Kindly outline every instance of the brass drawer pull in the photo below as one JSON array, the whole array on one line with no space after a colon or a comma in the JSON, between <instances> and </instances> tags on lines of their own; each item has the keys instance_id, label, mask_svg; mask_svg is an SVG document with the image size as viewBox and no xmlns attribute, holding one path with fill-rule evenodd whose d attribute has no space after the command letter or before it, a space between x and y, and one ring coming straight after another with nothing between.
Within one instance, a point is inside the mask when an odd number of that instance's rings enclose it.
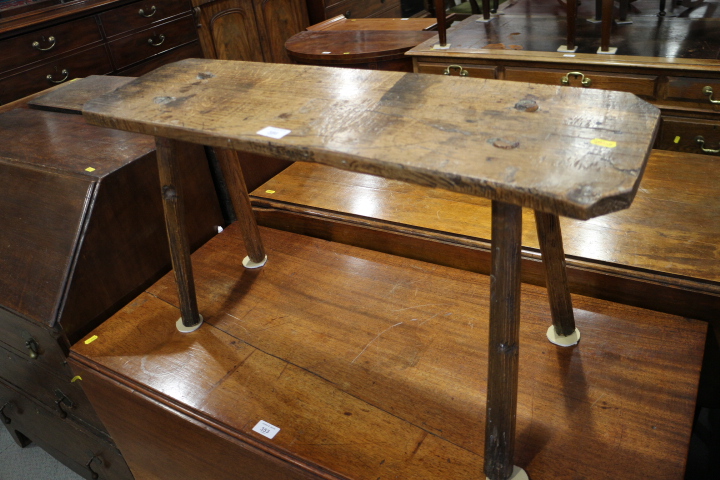
<instances>
[{"instance_id":1,"label":"brass drawer pull","mask_svg":"<svg viewBox=\"0 0 720 480\"><path fill-rule=\"evenodd\" d=\"M452 64L454 65L450 65L444 70L443 74L446 75L451 75L451 69L458 69L459 73L459 76L469 76L469 72L462 67L463 66Z\"/></svg>"},{"instance_id":2,"label":"brass drawer pull","mask_svg":"<svg viewBox=\"0 0 720 480\"><path fill-rule=\"evenodd\" d=\"M706 153L720 153L720 149L712 149L706 148L704 147L705 141L703 136L697 136L695 140L699 145L701 150Z\"/></svg>"},{"instance_id":3,"label":"brass drawer pull","mask_svg":"<svg viewBox=\"0 0 720 480\"><path fill-rule=\"evenodd\" d=\"M39 41L35 41L32 43L32 47L40 51L46 51L50 50L55 47L56 43L56 40L54 36L50 36L46 41L50 43L50 47L44 48L40 47L40 43Z\"/></svg>"},{"instance_id":4,"label":"brass drawer pull","mask_svg":"<svg viewBox=\"0 0 720 480\"><path fill-rule=\"evenodd\" d=\"M91 475L91 478L94 480L98 479L99 477L98 473L93 470L91 464L96 460L100 465L104 465L103 464L102 458L101 458L97 455L93 455L90 459L85 465L88 469Z\"/></svg>"},{"instance_id":5,"label":"brass drawer pull","mask_svg":"<svg viewBox=\"0 0 720 480\"><path fill-rule=\"evenodd\" d=\"M152 17L156 12L156 8L153 4L150 9L149 13L146 14L144 10L144 9L141 8L138 12L139 15L143 17L148 18Z\"/></svg>"},{"instance_id":6,"label":"brass drawer pull","mask_svg":"<svg viewBox=\"0 0 720 480\"><path fill-rule=\"evenodd\" d=\"M60 73L65 76L60 80L53 80L53 75L49 73L46 77L46 79L52 83L57 84L61 83L67 80L69 76L69 73L67 69L63 69Z\"/></svg>"},{"instance_id":7,"label":"brass drawer pull","mask_svg":"<svg viewBox=\"0 0 720 480\"><path fill-rule=\"evenodd\" d=\"M713 88L710 86L706 86L702 89L703 94L707 95L709 98L710 103L715 104L720 104L720 100L716 100L712 98L713 94Z\"/></svg>"},{"instance_id":8,"label":"brass drawer pull","mask_svg":"<svg viewBox=\"0 0 720 480\"><path fill-rule=\"evenodd\" d=\"M64 405L71 409L75 407L74 402L69 398L60 390L56 389L54 393L57 399L55 403L61 417L62 418L67 418L67 413L63 406Z\"/></svg>"},{"instance_id":9,"label":"brass drawer pull","mask_svg":"<svg viewBox=\"0 0 720 480\"><path fill-rule=\"evenodd\" d=\"M584 87L590 87L593 81L589 77L585 77L585 75L581 72L574 71L572 72L568 72L561 80L561 85L570 85L570 81L569 76L581 76L581 85Z\"/></svg>"},{"instance_id":10,"label":"brass drawer pull","mask_svg":"<svg viewBox=\"0 0 720 480\"><path fill-rule=\"evenodd\" d=\"M152 37L148 39L148 44L155 47L159 46L163 44L165 40L165 36L162 34L161 34L157 37L159 40L159 42L155 43L154 44L153 39Z\"/></svg>"},{"instance_id":11,"label":"brass drawer pull","mask_svg":"<svg viewBox=\"0 0 720 480\"><path fill-rule=\"evenodd\" d=\"M26 348L28 349L30 358L35 359L37 359L39 355L39 347L36 341L32 338L29 338L25 343Z\"/></svg>"}]
</instances>

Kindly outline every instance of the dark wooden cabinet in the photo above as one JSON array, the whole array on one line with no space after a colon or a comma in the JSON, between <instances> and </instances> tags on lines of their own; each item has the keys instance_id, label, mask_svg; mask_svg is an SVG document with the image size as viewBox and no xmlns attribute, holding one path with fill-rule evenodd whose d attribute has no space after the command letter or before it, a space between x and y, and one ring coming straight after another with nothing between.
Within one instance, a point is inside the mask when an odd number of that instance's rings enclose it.
<instances>
[{"instance_id":1,"label":"dark wooden cabinet","mask_svg":"<svg viewBox=\"0 0 720 480\"><path fill-rule=\"evenodd\" d=\"M101 478L129 480L133 477L83 391L83 379L73 376L66 362L69 347L171 267L161 204L153 138L88 126L81 116L20 108L0 114L0 275L0 404L3 424L20 445L32 440L85 478L93 478L87 462ZM182 163L182 182L187 199L188 228L195 248L213 236L223 222L202 146L186 150Z\"/></svg>"},{"instance_id":2,"label":"dark wooden cabinet","mask_svg":"<svg viewBox=\"0 0 720 480\"><path fill-rule=\"evenodd\" d=\"M143 73L175 60L193 57L202 57L189 0L76 0L0 20L0 47L4 53L0 58L0 105L76 78L113 73L132 74Z\"/></svg>"},{"instance_id":3,"label":"dark wooden cabinet","mask_svg":"<svg viewBox=\"0 0 720 480\"><path fill-rule=\"evenodd\" d=\"M305 29L309 24L305 3L301 0L192 0L197 18L198 33L205 58L282 63L291 63L284 47L285 41L295 34Z\"/></svg>"},{"instance_id":4,"label":"dark wooden cabinet","mask_svg":"<svg viewBox=\"0 0 720 480\"><path fill-rule=\"evenodd\" d=\"M307 0L309 17L312 24L315 24L338 15L343 15L347 18L355 19L360 18L399 18L403 16L401 0Z\"/></svg>"}]
</instances>

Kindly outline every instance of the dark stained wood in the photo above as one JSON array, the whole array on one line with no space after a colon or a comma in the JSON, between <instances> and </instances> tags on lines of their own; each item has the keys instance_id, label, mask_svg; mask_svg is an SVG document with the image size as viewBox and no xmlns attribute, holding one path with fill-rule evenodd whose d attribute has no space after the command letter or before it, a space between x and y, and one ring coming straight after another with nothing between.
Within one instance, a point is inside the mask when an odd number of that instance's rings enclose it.
<instances>
[{"instance_id":1,"label":"dark stained wood","mask_svg":"<svg viewBox=\"0 0 720 480\"><path fill-rule=\"evenodd\" d=\"M188 58L203 58L203 53L199 41L196 40L166 52L161 55L155 56L138 64L118 70L119 75L136 77L143 75L167 63L171 63L177 61Z\"/></svg>"},{"instance_id":2,"label":"dark stained wood","mask_svg":"<svg viewBox=\"0 0 720 480\"><path fill-rule=\"evenodd\" d=\"M555 332L560 336L570 336L575 330L575 325L568 283L560 220L557 216L540 212L535 212L535 217L538 241L542 255L542 260L546 270L546 282Z\"/></svg>"},{"instance_id":3,"label":"dark stained wood","mask_svg":"<svg viewBox=\"0 0 720 480\"><path fill-rule=\"evenodd\" d=\"M306 30L311 31L341 31L358 30L377 31L381 30L400 31L408 31L431 30L437 27L437 22L432 18L372 18L348 19L341 15L317 24L309 26Z\"/></svg>"},{"instance_id":4,"label":"dark stained wood","mask_svg":"<svg viewBox=\"0 0 720 480\"><path fill-rule=\"evenodd\" d=\"M434 0L434 5L436 14L436 18L438 27L438 42L440 46L447 46L447 30L446 19L445 4L444 0ZM484 10L487 12L487 9Z\"/></svg>"},{"instance_id":5,"label":"dark stained wood","mask_svg":"<svg viewBox=\"0 0 720 480\"><path fill-rule=\"evenodd\" d=\"M274 156L285 160L318 162L345 169L492 198L539 210L584 219L628 207L632 199L654 138L659 115L655 108L625 93L550 87L484 80L372 71L324 69L320 67L188 59L160 69L123 88L85 104L84 117L93 124ZM295 132L277 140L255 134L266 126L281 127ZM527 94L537 98L538 114L514 108ZM211 115L188 115L216 104L221 97L225 107ZM492 132L479 119L486 113L496 118ZM609 141L612 147L591 145L597 139ZM242 107L243 120L233 113ZM289 83L296 85L292 93L286 88ZM251 105L249 98L263 99ZM498 124L502 124L502 136L498 136ZM577 122L578 111L586 118ZM446 112L439 120L438 111Z\"/></svg>"},{"instance_id":6,"label":"dark stained wood","mask_svg":"<svg viewBox=\"0 0 720 480\"><path fill-rule=\"evenodd\" d=\"M64 88L58 90L54 90L38 96L28 102L29 107L43 110L54 111L62 113L73 113L77 114L81 113L82 105L91 99L114 90L134 80L134 78L129 77L105 76L91 75L91 76L68 83Z\"/></svg>"},{"instance_id":7,"label":"dark stained wood","mask_svg":"<svg viewBox=\"0 0 720 480\"><path fill-rule=\"evenodd\" d=\"M720 209L711 198L718 198L720 179L713 157L653 150L636 198L630 209L585 222L561 219L571 291L684 316L713 320L720 305L720 264L714 255L716 240L720 235ZM297 163L252 193L251 197L260 223L272 227L486 274L490 274L490 203L486 200L306 163ZM523 282L546 285L532 213L528 211L524 221Z\"/></svg>"},{"instance_id":8,"label":"dark stained wood","mask_svg":"<svg viewBox=\"0 0 720 480\"><path fill-rule=\"evenodd\" d=\"M238 153L232 150L216 148L215 151L223 172L237 220L241 229L246 250L250 259L257 264L265 261L265 252L251 205Z\"/></svg>"},{"instance_id":9,"label":"dark stained wood","mask_svg":"<svg viewBox=\"0 0 720 480\"><path fill-rule=\"evenodd\" d=\"M505 480L512 474L514 463L516 418L518 387L519 331L520 321L520 262L522 223L522 207L494 201L492 205L492 272L490 288L490 306L487 387L484 462L484 472L489 480Z\"/></svg>"},{"instance_id":10,"label":"dark stained wood","mask_svg":"<svg viewBox=\"0 0 720 480\"><path fill-rule=\"evenodd\" d=\"M201 322L197 307L190 255L190 247L185 223L184 198L175 161L180 152L187 146L181 142L170 140L160 137L156 137L156 150L165 217L173 268L177 285L180 293L182 322L185 327L192 327Z\"/></svg>"},{"instance_id":11,"label":"dark stained wood","mask_svg":"<svg viewBox=\"0 0 720 480\"><path fill-rule=\"evenodd\" d=\"M102 23L106 36L111 37L118 35L125 32L158 24L170 18L184 13L188 13L188 1L166 0L144 0L139 2L135 2L100 14L99 17ZM142 8L143 14L139 13Z\"/></svg>"},{"instance_id":12,"label":"dark stained wood","mask_svg":"<svg viewBox=\"0 0 720 480\"><path fill-rule=\"evenodd\" d=\"M602 0L602 10L601 33L601 43L600 50L603 52L608 52L610 45L610 35L613 22L613 0Z\"/></svg>"},{"instance_id":13,"label":"dark stained wood","mask_svg":"<svg viewBox=\"0 0 720 480\"><path fill-rule=\"evenodd\" d=\"M193 255L200 304L207 323L191 336L178 333L172 324L179 314L172 276L168 276L93 332L99 338L88 345L78 342L70 357L100 415L133 469L160 477L223 478L242 467L247 478L283 478L298 468L312 478L352 478L475 479L482 475L487 330L489 277L269 229L261 229L271 260L261 271L242 271L243 248L238 227L232 225ZM550 313L544 289L523 284L520 341L516 462L534 478L566 478L570 468L596 480L680 478L683 474L706 324L581 296L574 297L582 343L573 349L557 349L544 338ZM262 419L282 429L272 441L251 430Z\"/></svg>"},{"instance_id":14,"label":"dark stained wood","mask_svg":"<svg viewBox=\"0 0 720 480\"><path fill-rule=\"evenodd\" d=\"M434 32L415 30L339 30L332 30L310 31L300 32L289 39L285 45L290 57L298 63L317 65L338 66L344 66L354 68L361 68L388 69L382 67L384 62L394 60L402 66L394 71L412 71L412 59L403 55L407 50L426 40L437 36ZM382 19L370 19L366 21L375 20L383 21Z\"/></svg>"}]
</instances>

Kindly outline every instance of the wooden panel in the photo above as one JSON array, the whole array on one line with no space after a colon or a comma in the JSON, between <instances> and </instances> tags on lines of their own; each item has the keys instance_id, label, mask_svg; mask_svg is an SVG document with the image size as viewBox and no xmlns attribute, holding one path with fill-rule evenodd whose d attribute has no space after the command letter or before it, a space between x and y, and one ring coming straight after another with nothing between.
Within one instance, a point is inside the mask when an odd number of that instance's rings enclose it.
<instances>
[{"instance_id":1,"label":"wooden panel","mask_svg":"<svg viewBox=\"0 0 720 480\"><path fill-rule=\"evenodd\" d=\"M590 88L594 88L629 92L648 99L654 99L656 96L655 92L657 77L649 75L619 74L591 71L583 71L581 67L577 72L583 73L584 77L579 75L569 75L569 86L582 87L581 79L590 79ZM563 71L547 69L512 67L505 67L504 80L538 83L550 85L562 85L562 79L571 72L576 70Z\"/></svg>"},{"instance_id":2,"label":"wooden panel","mask_svg":"<svg viewBox=\"0 0 720 480\"><path fill-rule=\"evenodd\" d=\"M160 54L171 49L192 41L196 38L194 17L190 16L185 16L170 22L156 25L151 28L117 40L111 41L109 47L112 59L116 69L121 69L130 65Z\"/></svg>"},{"instance_id":3,"label":"wooden panel","mask_svg":"<svg viewBox=\"0 0 720 480\"><path fill-rule=\"evenodd\" d=\"M149 58L141 63L122 69L117 73L134 77L143 75L165 64L170 63L188 58L203 58L203 53L199 41L196 40L169 51L167 51L161 55Z\"/></svg>"},{"instance_id":4,"label":"wooden panel","mask_svg":"<svg viewBox=\"0 0 720 480\"><path fill-rule=\"evenodd\" d=\"M33 361L26 359L0 347L0 370L2 374L2 381L14 386L36 401L41 403L59 419L68 418L80 423L93 430L94 434L108 438L106 431L78 382L71 382L72 374L60 374L61 368L56 372L49 371ZM67 401L59 401L63 398L67 398Z\"/></svg>"},{"instance_id":5,"label":"wooden panel","mask_svg":"<svg viewBox=\"0 0 720 480\"><path fill-rule=\"evenodd\" d=\"M396 0L349 0L336 3L330 0L327 4L325 11L326 18L330 18L339 15L343 15L347 18L351 19L369 17L376 13L398 7L400 3Z\"/></svg>"},{"instance_id":6,"label":"wooden panel","mask_svg":"<svg viewBox=\"0 0 720 480\"><path fill-rule=\"evenodd\" d=\"M661 131L655 147L665 150L695 153L708 153L716 156L719 152L703 152L701 145L697 141L697 136L702 136L704 141L703 148L713 150L720 150L720 122L714 121L676 117L663 116Z\"/></svg>"},{"instance_id":7,"label":"wooden panel","mask_svg":"<svg viewBox=\"0 0 720 480\"><path fill-rule=\"evenodd\" d=\"M285 49L285 41L294 35L304 30L309 24L304 1L296 0L254 0L255 13L262 38L265 61L280 63L292 63Z\"/></svg>"},{"instance_id":8,"label":"wooden panel","mask_svg":"<svg viewBox=\"0 0 720 480\"><path fill-rule=\"evenodd\" d=\"M467 76L476 78L493 79L497 79L497 67L493 66L476 65L459 62L455 63L438 63L418 62L418 68L417 73L439 74L443 74L447 71L450 76ZM454 67L450 68L451 64Z\"/></svg>"},{"instance_id":9,"label":"wooden panel","mask_svg":"<svg viewBox=\"0 0 720 480\"><path fill-rule=\"evenodd\" d=\"M43 171L20 165L12 165L0 160L0 216L3 220L3 227L0 231L0 303L26 317L51 326L55 321L78 239L87 203L90 201L94 186L92 179ZM0 141L0 148L7 145L7 141ZM0 127L0 132L5 133L6 129Z\"/></svg>"},{"instance_id":10,"label":"wooden panel","mask_svg":"<svg viewBox=\"0 0 720 480\"><path fill-rule=\"evenodd\" d=\"M91 76L71 82L65 85L61 89L52 91L35 98L28 102L29 107L42 110L53 111L63 113L71 113L80 114L84 103L91 99L114 90L130 82L134 78L103 75L105 76L91 75Z\"/></svg>"},{"instance_id":11,"label":"wooden panel","mask_svg":"<svg viewBox=\"0 0 720 480\"><path fill-rule=\"evenodd\" d=\"M310 161L399 180L478 195L539 210L584 219L628 207L634 194L657 129L659 110L628 93L567 88L445 76L211 60L188 60L164 67L119 90L87 103L83 116L91 123L192 142L274 156L287 160ZM255 134L266 126L283 127L295 133L278 140ZM217 103L221 97L224 109L213 109L213 115L190 115ZM495 121L490 129L484 121L490 114Z\"/></svg>"},{"instance_id":12,"label":"wooden panel","mask_svg":"<svg viewBox=\"0 0 720 480\"><path fill-rule=\"evenodd\" d=\"M37 31L5 40L0 43L3 54L0 58L0 73L18 67L38 61L43 61L54 56L65 54L70 51L103 40L94 17L89 17L41 29ZM37 41L37 48L33 45ZM50 41L51 36L54 40Z\"/></svg>"},{"instance_id":13,"label":"wooden panel","mask_svg":"<svg viewBox=\"0 0 720 480\"><path fill-rule=\"evenodd\" d=\"M12 422L4 426L12 432L18 431L77 473L87 478L91 475L86 465L95 454L99 457L92 461L92 468L101 479L116 480L129 480L133 478L119 451L109 442L84 429L74 422L61 419L35 403L11 387L0 382L0 405L10 402L4 412Z\"/></svg>"},{"instance_id":14,"label":"wooden panel","mask_svg":"<svg viewBox=\"0 0 720 480\"><path fill-rule=\"evenodd\" d=\"M134 3L110 10L99 15L104 30L107 36L110 37L132 30L149 26L164 21L168 18L185 12L189 12L190 8L190 2L186 0L143 0ZM143 14L139 13L142 8Z\"/></svg>"},{"instance_id":15,"label":"wooden panel","mask_svg":"<svg viewBox=\"0 0 720 480\"><path fill-rule=\"evenodd\" d=\"M689 107L718 112L720 112L720 105L711 103L710 96L703 92L704 87L711 87L714 93L711 99L720 100L720 79L716 78L703 78L685 77L669 76L668 78L666 98L667 100L684 102L682 103Z\"/></svg>"},{"instance_id":16,"label":"wooden panel","mask_svg":"<svg viewBox=\"0 0 720 480\"><path fill-rule=\"evenodd\" d=\"M31 94L35 92L43 90L61 82L96 74L104 74L111 73L113 69L104 46L100 45L91 49L65 57L60 57L44 64L0 80L0 103L5 103Z\"/></svg>"},{"instance_id":17,"label":"wooden panel","mask_svg":"<svg viewBox=\"0 0 720 480\"><path fill-rule=\"evenodd\" d=\"M65 362L70 346L63 337L38 323L24 319L0 307L0 325L2 325L2 335L0 339L0 346L24 358L32 363L36 363L49 370L62 374L70 375L70 371ZM37 356L33 359L31 355L31 351L26 344L31 339L37 346Z\"/></svg>"},{"instance_id":18,"label":"wooden panel","mask_svg":"<svg viewBox=\"0 0 720 480\"><path fill-rule=\"evenodd\" d=\"M261 271L240 270L244 251L234 224L193 255L200 305L207 324L189 336L174 329L178 313L172 278L167 277L93 332L99 339L86 346L82 341L74 346L71 359L141 393L122 404L148 405L147 397L193 420L219 438L219 449L228 435L316 473L316 465L347 478L476 479L481 467L487 334L488 277L262 228L269 261ZM571 451L573 468L594 479L676 478L683 475L706 324L578 296L574 297L576 320L584 338L577 348L559 350L544 338L551 319L546 296L540 288L524 285L522 303L517 461L534 478L565 478L569 467L562 461ZM154 431L149 447L161 463L184 462L183 439ZM121 420L109 400L116 395L93 375L87 387L111 424L119 427ZM130 426L116 438L130 461L154 467L133 442L138 428ZM251 431L260 419L281 428L272 441ZM223 466L208 463L205 475L223 478ZM156 407L144 407L146 424L154 421ZM157 413L161 425L173 416ZM670 331L676 341L665 340Z\"/></svg>"},{"instance_id":19,"label":"wooden panel","mask_svg":"<svg viewBox=\"0 0 720 480\"><path fill-rule=\"evenodd\" d=\"M246 0L216 0L195 7L199 10L199 24L203 26L198 29L198 33L203 50L205 58L252 61L260 62L264 61L259 34L252 3Z\"/></svg>"}]
</instances>

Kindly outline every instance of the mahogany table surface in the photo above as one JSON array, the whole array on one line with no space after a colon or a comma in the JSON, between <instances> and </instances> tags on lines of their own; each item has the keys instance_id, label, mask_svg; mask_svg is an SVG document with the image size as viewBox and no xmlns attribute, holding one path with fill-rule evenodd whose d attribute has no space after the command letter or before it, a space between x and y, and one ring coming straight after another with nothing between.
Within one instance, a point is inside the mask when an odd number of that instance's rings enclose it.
<instances>
[{"instance_id":1,"label":"mahogany table surface","mask_svg":"<svg viewBox=\"0 0 720 480\"><path fill-rule=\"evenodd\" d=\"M362 30L380 31L384 30L397 31L421 31L433 27L437 23L435 18L371 18L349 19L342 16L338 16L307 28L308 31L339 31Z\"/></svg>"},{"instance_id":2,"label":"mahogany table surface","mask_svg":"<svg viewBox=\"0 0 720 480\"><path fill-rule=\"evenodd\" d=\"M585 219L628 207L634 196L658 127L659 109L628 93L407 73L341 69L307 66L190 59L163 67L85 105L83 113L88 122L102 126L224 148L263 154L287 160L315 162L349 170L476 195L551 213ZM256 133L269 126L291 131L279 140Z\"/></svg>"},{"instance_id":3,"label":"mahogany table surface","mask_svg":"<svg viewBox=\"0 0 720 480\"><path fill-rule=\"evenodd\" d=\"M240 262L246 254L235 223L193 254L198 301L206 323L193 334L179 334L174 325L180 313L173 276L166 276L71 349L73 368L134 473L154 478L234 478L241 461L233 449L248 444L275 459L277 478L331 478L478 479L482 470L489 297L489 277L481 275L261 227L269 259L263 270L244 270ZM689 439L706 323L581 296L573 297L576 321L584 336L575 348L558 348L544 337L551 319L545 289L522 285L516 461L534 480L682 478ZM272 440L251 430L261 419L281 429ZM283 464L309 472L308 476L284 476ZM244 479L270 478L268 473L246 468ZM155 418L158 407L173 419Z\"/></svg>"}]
</instances>

